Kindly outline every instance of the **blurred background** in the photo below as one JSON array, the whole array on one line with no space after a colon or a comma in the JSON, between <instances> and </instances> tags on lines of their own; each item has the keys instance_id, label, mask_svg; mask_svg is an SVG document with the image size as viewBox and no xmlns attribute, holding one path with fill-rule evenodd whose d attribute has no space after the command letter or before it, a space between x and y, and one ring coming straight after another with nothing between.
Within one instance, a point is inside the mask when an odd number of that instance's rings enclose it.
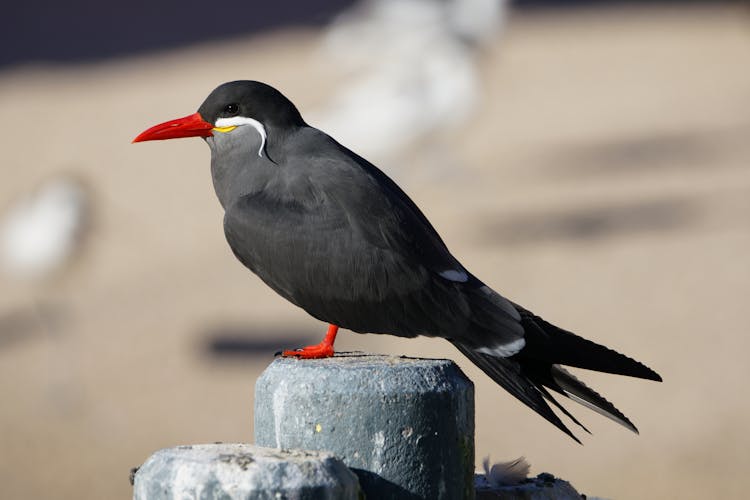
<instances>
[{"instance_id":1,"label":"blurred background","mask_svg":"<svg viewBox=\"0 0 750 500\"><path fill-rule=\"evenodd\" d=\"M455 358L477 385L477 462L527 457L535 474L546 470L569 480L582 492L607 498L740 498L750 458L748 379L746 312L750 286L750 11L744 2L598 2L463 0L327 0L214 3L186 1L70 2L16 2L4 8L0 32L0 318L0 497L5 498L130 498L129 472L158 448L190 443L252 440L253 382L279 349L319 341L326 327L279 298L234 259L223 238L222 212L211 187L208 149L199 139L130 145L135 134L156 123L193 113L215 85L234 79L258 79L278 87L298 105L306 119L366 156L395 178L424 210L457 257L488 284L554 323L640 359L665 377L662 384L591 373L581 375L639 425L639 437L581 407L568 406L595 434L576 444L496 386L443 341L342 334L337 349Z\"/></svg>"}]
</instances>

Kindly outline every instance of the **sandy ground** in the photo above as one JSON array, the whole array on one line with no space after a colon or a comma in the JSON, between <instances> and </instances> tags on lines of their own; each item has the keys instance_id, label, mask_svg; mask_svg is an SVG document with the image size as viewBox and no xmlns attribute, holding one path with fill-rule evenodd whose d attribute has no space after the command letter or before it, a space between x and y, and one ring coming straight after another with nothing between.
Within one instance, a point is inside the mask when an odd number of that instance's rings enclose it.
<instances>
[{"instance_id":1,"label":"sandy ground","mask_svg":"<svg viewBox=\"0 0 750 500\"><path fill-rule=\"evenodd\" d=\"M660 384L585 372L584 377L634 420L642 432L639 437L580 407L573 410L594 432L577 445L497 387L444 342L343 334L338 347L455 358L477 385L477 461L487 454L498 460L526 456L535 472L548 471L570 480L580 491L608 498L740 498L750 461L749 410L745 386L749 375L746 313L750 287L750 16L730 6L548 12L512 16L505 31L481 58L486 101L469 125L421 144L388 170L411 192L464 265L508 296L562 326L634 356L658 370L666 381ZM277 33L133 59L78 67L22 67L0 72L1 208L54 172L71 171L85 179L95 195L95 211L84 251L70 268L54 279L30 287L4 278L0 285L0 477L3 498L129 498L128 471L159 447L217 441L252 441L252 386L275 349L236 359L212 355L205 347L216 330L238 329L262 339L277 338L281 348L295 335L317 337L325 328L276 296L232 258L221 232L221 212L210 185L207 148L199 140L129 145L132 136L154 123L191 113L215 84L235 78L257 78L279 86L305 111L323 103L336 77L315 58L318 32Z\"/></svg>"}]
</instances>

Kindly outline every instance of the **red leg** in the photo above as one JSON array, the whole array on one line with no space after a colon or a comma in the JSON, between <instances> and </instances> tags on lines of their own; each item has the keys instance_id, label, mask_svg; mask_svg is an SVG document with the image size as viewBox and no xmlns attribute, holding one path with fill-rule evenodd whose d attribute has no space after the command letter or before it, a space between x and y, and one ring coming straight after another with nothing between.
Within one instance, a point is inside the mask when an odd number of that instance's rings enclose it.
<instances>
[{"instance_id":1,"label":"red leg","mask_svg":"<svg viewBox=\"0 0 750 500\"><path fill-rule=\"evenodd\" d=\"M339 327L335 325L330 324L325 337L319 344L295 350L287 350L283 351L282 356L287 357L295 357L303 359L311 359L331 357L334 355L334 343Z\"/></svg>"}]
</instances>

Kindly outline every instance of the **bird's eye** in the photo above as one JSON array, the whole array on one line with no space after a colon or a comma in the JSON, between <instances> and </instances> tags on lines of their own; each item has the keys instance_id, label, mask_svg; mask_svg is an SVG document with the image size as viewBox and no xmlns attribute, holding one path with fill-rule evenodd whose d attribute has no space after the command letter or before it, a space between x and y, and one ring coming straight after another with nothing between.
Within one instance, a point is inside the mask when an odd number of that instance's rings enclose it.
<instances>
[{"instance_id":1,"label":"bird's eye","mask_svg":"<svg viewBox=\"0 0 750 500\"><path fill-rule=\"evenodd\" d=\"M235 103L233 103L225 106L223 112L228 115L236 115L239 111L239 105Z\"/></svg>"}]
</instances>

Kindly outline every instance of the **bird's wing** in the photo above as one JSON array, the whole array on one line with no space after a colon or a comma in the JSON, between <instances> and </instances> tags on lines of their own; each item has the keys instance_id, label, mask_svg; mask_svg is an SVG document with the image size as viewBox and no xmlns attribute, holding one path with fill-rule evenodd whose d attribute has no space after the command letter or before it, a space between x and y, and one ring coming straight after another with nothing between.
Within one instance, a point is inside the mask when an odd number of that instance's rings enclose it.
<instances>
[{"instance_id":1,"label":"bird's wing","mask_svg":"<svg viewBox=\"0 0 750 500\"><path fill-rule=\"evenodd\" d=\"M470 335L473 344L495 351L495 347L513 344L516 348L506 349L505 355L509 355L522 347L523 330L518 313L509 301L490 289L467 271L451 253L432 225L412 200L389 178L377 168L359 156L329 139L331 143L323 155L307 155L304 160L313 181L329 204L337 209L331 211L343 215L349 238L353 238L352 251L362 255L372 254L377 257L372 266L372 275L382 277L374 280L376 287L382 285L387 289L398 287L403 308L412 309L415 316L430 318L432 331L421 333L456 338Z\"/></svg>"},{"instance_id":2,"label":"bird's wing","mask_svg":"<svg viewBox=\"0 0 750 500\"><path fill-rule=\"evenodd\" d=\"M225 233L231 248L239 260L282 296L317 318L356 331L411 336L422 334L438 335L440 322L451 321L457 324L465 320L469 313L466 301L452 290L450 281L434 279L436 275L421 263L419 250L406 243L410 237L397 231L389 231L385 217L396 216L371 201L359 218L348 212L340 205L348 202L330 198L306 205L293 199L283 200L261 193L243 196L227 209L224 221Z\"/></svg>"},{"instance_id":3,"label":"bird's wing","mask_svg":"<svg viewBox=\"0 0 750 500\"><path fill-rule=\"evenodd\" d=\"M455 282L467 282L470 275L451 253L432 225L417 206L392 180L376 167L354 153L329 138L330 144L323 156L307 156L304 161L312 171L313 180L331 203L337 205L346 218L351 228L364 243L396 255L408 266L424 268L433 274Z\"/></svg>"}]
</instances>

